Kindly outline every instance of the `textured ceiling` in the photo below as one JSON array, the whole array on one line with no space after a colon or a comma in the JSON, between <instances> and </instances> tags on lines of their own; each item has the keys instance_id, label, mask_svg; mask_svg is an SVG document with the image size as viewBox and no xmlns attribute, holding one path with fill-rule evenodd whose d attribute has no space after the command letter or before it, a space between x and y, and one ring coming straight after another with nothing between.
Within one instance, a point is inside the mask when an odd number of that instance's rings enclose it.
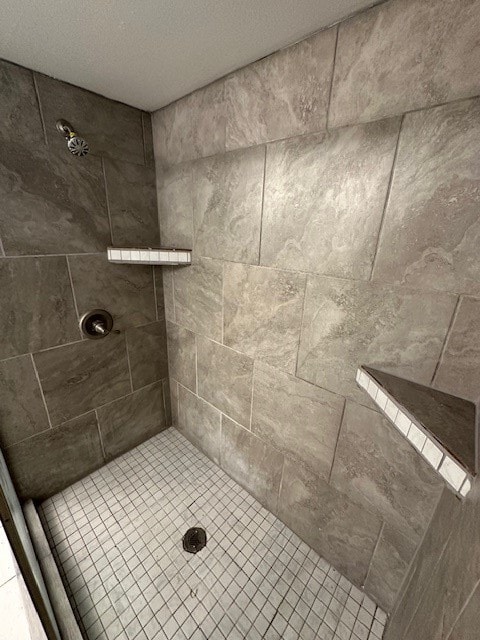
<instances>
[{"instance_id":1,"label":"textured ceiling","mask_svg":"<svg viewBox=\"0 0 480 640\"><path fill-rule=\"evenodd\" d=\"M289 44L362 8L374 4L373 0L0 0L0 57L140 108L154 110L242 66Z\"/></svg>"}]
</instances>

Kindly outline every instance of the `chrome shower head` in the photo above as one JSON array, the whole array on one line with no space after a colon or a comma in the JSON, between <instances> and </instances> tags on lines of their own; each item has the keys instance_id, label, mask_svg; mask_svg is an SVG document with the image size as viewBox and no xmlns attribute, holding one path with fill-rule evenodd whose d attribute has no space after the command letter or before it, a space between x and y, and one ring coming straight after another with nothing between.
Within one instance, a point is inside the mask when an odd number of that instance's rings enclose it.
<instances>
[{"instance_id":1,"label":"chrome shower head","mask_svg":"<svg viewBox=\"0 0 480 640\"><path fill-rule=\"evenodd\" d=\"M61 119L56 122L56 129L66 138L69 151L75 156L82 157L89 153L89 147L88 143L74 132L72 126L66 121Z\"/></svg>"}]
</instances>

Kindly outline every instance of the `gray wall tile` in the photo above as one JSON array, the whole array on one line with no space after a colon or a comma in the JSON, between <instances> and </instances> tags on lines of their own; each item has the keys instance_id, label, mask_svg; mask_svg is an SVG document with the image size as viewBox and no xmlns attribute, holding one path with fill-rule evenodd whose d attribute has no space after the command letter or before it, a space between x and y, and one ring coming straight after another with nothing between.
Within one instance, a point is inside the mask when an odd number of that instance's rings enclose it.
<instances>
[{"instance_id":1,"label":"gray wall tile","mask_svg":"<svg viewBox=\"0 0 480 640\"><path fill-rule=\"evenodd\" d=\"M284 458L280 452L225 416L222 416L221 455L221 464L230 476L245 488L261 502L266 508L275 513L277 509L278 497L282 474Z\"/></svg>"},{"instance_id":2,"label":"gray wall tile","mask_svg":"<svg viewBox=\"0 0 480 640\"><path fill-rule=\"evenodd\" d=\"M13 477L20 498L44 499L63 489L99 467L104 463L95 413L91 412L87 414L66 422L60 426L41 433L8 448L4 452L9 469Z\"/></svg>"},{"instance_id":3,"label":"gray wall tile","mask_svg":"<svg viewBox=\"0 0 480 640\"><path fill-rule=\"evenodd\" d=\"M138 389L154 382L168 377L167 347L165 321L161 321L137 327L130 328L126 332L126 340L133 387L134 389Z\"/></svg>"},{"instance_id":4,"label":"gray wall tile","mask_svg":"<svg viewBox=\"0 0 480 640\"><path fill-rule=\"evenodd\" d=\"M224 270L224 343L229 346L270 364L294 373L296 365L305 290L305 275L239 264L226 264Z\"/></svg>"},{"instance_id":5,"label":"gray wall tile","mask_svg":"<svg viewBox=\"0 0 480 640\"><path fill-rule=\"evenodd\" d=\"M1 202L0 231L6 255L50 254L103 251L110 242L110 235L101 160L92 156L78 160L67 151L65 156L41 146L22 147L15 141L2 141L0 148L0 194Z\"/></svg>"},{"instance_id":6,"label":"gray wall tile","mask_svg":"<svg viewBox=\"0 0 480 640\"><path fill-rule=\"evenodd\" d=\"M155 383L102 407L97 410L100 432L106 457L108 460L129 450L160 431L167 426L163 398L163 380Z\"/></svg>"},{"instance_id":7,"label":"gray wall tile","mask_svg":"<svg viewBox=\"0 0 480 640\"><path fill-rule=\"evenodd\" d=\"M263 146L250 149L231 152L198 161L193 167L193 200L195 251L197 255L249 263L258 263L259 258L265 152Z\"/></svg>"},{"instance_id":8,"label":"gray wall tile","mask_svg":"<svg viewBox=\"0 0 480 640\"><path fill-rule=\"evenodd\" d=\"M250 422L253 368L253 359L201 336L197 336L197 356L198 394L240 424L249 427Z\"/></svg>"},{"instance_id":9,"label":"gray wall tile","mask_svg":"<svg viewBox=\"0 0 480 640\"><path fill-rule=\"evenodd\" d=\"M333 460L344 404L343 398L271 367L256 363L254 370L254 381L252 419L252 432L278 449L300 460L318 475L328 480Z\"/></svg>"},{"instance_id":10,"label":"gray wall tile","mask_svg":"<svg viewBox=\"0 0 480 640\"><path fill-rule=\"evenodd\" d=\"M451 104L420 112L406 115L402 129L394 175L374 272L375 279L397 282L428 289L480 294L480 265L477 259L477 250L480 239L480 222L478 216L480 181L480 169L477 161L480 151L480 98Z\"/></svg>"},{"instance_id":11,"label":"gray wall tile","mask_svg":"<svg viewBox=\"0 0 480 640\"><path fill-rule=\"evenodd\" d=\"M310 276L308 280L297 371L298 376L343 395L357 399L359 403L366 404L366 394L358 388L355 382L355 371L360 364L368 364L425 384L429 383L439 357L457 299L452 295L423 292L379 283L351 282L335 279Z\"/></svg>"},{"instance_id":12,"label":"gray wall tile","mask_svg":"<svg viewBox=\"0 0 480 640\"><path fill-rule=\"evenodd\" d=\"M170 400L172 415L172 425L178 426L178 410L179 394L178 392L179 384L172 378L169 379L170 395Z\"/></svg>"},{"instance_id":13,"label":"gray wall tile","mask_svg":"<svg viewBox=\"0 0 480 640\"><path fill-rule=\"evenodd\" d=\"M131 391L125 343L124 337L111 335L100 341L86 340L69 345L36 353L34 357L52 423L55 425L125 395Z\"/></svg>"},{"instance_id":14,"label":"gray wall tile","mask_svg":"<svg viewBox=\"0 0 480 640\"><path fill-rule=\"evenodd\" d=\"M223 308L222 297L223 275L223 267L220 261L208 259L198 259L191 266L179 268L173 271L175 310L174 320L178 323L193 331L207 336L220 342L222 338L222 326Z\"/></svg>"},{"instance_id":15,"label":"gray wall tile","mask_svg":"<svg viewBox=\"0 0 480 640\"><path fill-rule=\"evenodd\" d=\"M15 140L17 144L32 145L44 145L44 135L35 90L32 71L9 63L0 59L0 120L2 124L1 137L4 139Z\"/></svg>"},{"instance_id":16,"label":"gray wall tile","mask_svg":"<svg viewBox=\"0 0 480 640\"><path fill-rule=\"evenodd\" d=\"M215 462L219 463L220 459L221 413L217 409L194 394L183 386L178 384L177 389L179 407L178 414L178 426L181 432Z\"/></svg>"},{"instance_id":17,"label":"gray wall tile","mask_svg":"<svg viewBox=\"0 0 480 640\"><path fill-rule=\"evenodd\" d=\"M362 584L365 579L370 561L381 527L381 521L374 515L356 504L347 496L339 492L294 460L286 459L278 509L279 517L305 541L347 577L358 585Z\"/></svg>"},{"instance_id":18,"label":"gray wall tile","mask_svg":"<svg viewBox=\"0 0 480 640\"><path fill-rule=\"evenodd\" d=\"M155 171L153 167L144 167L130 163L115 161L105 159L104 163L107 194L112 232L113 244L117 246L150 247L158 247L160 243L155 181Z\"/></svg>"},{"instance_id":19,"label":"gray wall tile","mask_svg":"<svg viewBox=\"0 0 480 640\"><path fill-rule=\"evenodd\" d=\"M330 133L297 138L269 145L267 153L264 214L262 230L261 264L357 279L368 279L370 275L391 172L400 123L399 118L341 129Z\"/></svg>"},{"instance_id":20,"label":"gray wall tile","mask_svg":"<svg viewBox=\"0 0 480 640\"><path fill-rule=\"evenodd\" d=\"M75 255L68 258L79 315L99 307L105 309L111 313L114 319L114 329L122 329L151 322L156 319L155 299L153 285L153 272L151 267L140 265L126 265L109 263L105 254L100 255Z\"/></svg>"},{"instance_id":21,"label":"gray wall tile","mask_svg":"<svg viewBox=\"0 0 480 640\"><path fill-rule=\"evenodd\" d=\"M196 338L194 333L174 323L167 322L168 356L168 364L170 376L192 391L196 393Z\"/></svg>"},{"instance_id":22,"label":"gray wall tile","mask_svg":"<svg viewBox=\"0 0 480 640\"><path fill-rule=\"evenodd\" d=\"M173 277L174 267L154 267L156 289L157 293L157 311L160 320L159 307L162 308L162 301L159 305L159 292L161 288L163 292L163 309L165 318L171 321L175 321L174 291L173 288Z\"/></svg>"},{"instance_id":23,"label":"gray wall tile","mask_svg":"<svg viewBox=\"0 0 480 640\"><path fill-rule=\"evenodd\" d=\"M478 94L480 79L480 49L477 36L480 25L480 8L477 0L468 0L458 3L447 0L392 0L343 22L339 28L339 33L329 123L333 126L371 120Z\"/></svg>"},{"instance_id":24,"label":"gray wall tile","mask_svg":"<svg viewBox=\"0 0 480 640\"><path fill-rule=\"evenodd\" d=\"M230 75L225 82L227 118L226 149L249 146L264 142L325 129L336 39L336 27L319 33L290 47L277 52Z\"/></svg>"},{"instance_id":25,"label":"gray wall tile","mask_svg":"<svg viewBox=\"0 0 480 640\"><path fill-rule=\"evenodd\" d=\"M155 161L153 143L153 137L152 122L151 113L146 112L142 112L142 116L143 136L144 143L145 165L155 167Z\"/></svg>"},{"instance_id":26,"label":"gray wall tile","mask_svg":"<svg viewBox=\"0 0 480 640\"><path fill-rule=\"evenodd\" d=\"M78 340L80 335L75 314L72 294L65 257L2 259L0 263L0 289L2 293L2 303L0 309L0 325L3 334L0 346L0 358L5 358L44 348Z\"/></svg>"},{"instance_id":27,"label":"gray wall tile","mask_svg":"<svg viewBox=\"0 0 480 640\"><path fill-rule=\"evenodd\" d=\"M184 163L167 169L163 169L157 165L157 181L158 209L160 224L161 246L188 249L193 248L193 214L192 163Z\"/></svg>"},{"instance_id":28,"label":"gray wall tile","mask_svg":"<svg viewBox=\"0 0 480 640\"><path fill-rule=\"evenodd\" d=\"M26 355L0 362L0 446L4 448L9 446L45 430L50 427L40 388L30 355Z\"/></svg>"},{"instance_id":29,"label":"gray wall tile","mask_svg":"<svg viewBox=\"0 0 480 640\"><path fill-rule=\"evenodd\" d=\"M476 640L480 626L480 608L478 604L480 601L480 582L475 591L471 596L469 601L465 608L462 612L451 633L448 637L448 640Z\"/></svg>"}]
</instances>

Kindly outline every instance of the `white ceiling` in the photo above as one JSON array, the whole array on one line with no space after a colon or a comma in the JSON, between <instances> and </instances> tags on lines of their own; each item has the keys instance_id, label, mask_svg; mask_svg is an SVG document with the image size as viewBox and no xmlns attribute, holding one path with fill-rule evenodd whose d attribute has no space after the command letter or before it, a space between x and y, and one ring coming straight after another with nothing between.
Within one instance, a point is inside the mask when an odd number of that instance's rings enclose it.
<instances>
[{"instance_id":1,"label":"white ceiling","mask_svg":"<svg viewBox=\"0 0 480 640\"><path fill-rule=\"evenodd\" d=\"M360 9L373 4L375 0L0 0L0 57L137 107L152 111L234 70L298 40L324 26L329 25Z\"/></svg>"}]
</instances>

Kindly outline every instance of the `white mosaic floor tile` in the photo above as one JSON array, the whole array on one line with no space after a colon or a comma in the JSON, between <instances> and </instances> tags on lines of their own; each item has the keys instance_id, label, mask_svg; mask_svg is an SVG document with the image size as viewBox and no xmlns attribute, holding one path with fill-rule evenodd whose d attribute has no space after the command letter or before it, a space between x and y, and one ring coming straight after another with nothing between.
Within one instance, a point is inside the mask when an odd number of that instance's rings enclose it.
<instances>
[{"instance_id":1,"label":"white mosaic floor tile","mask_svg":"<svg viewBox=\"0 0 480 640\"><path fill-rule=\"evenodd\" d=\"M375 604L186 440L175 429L168 429L43 503L41 516L70 599L84 636L90 640L280 640L380 640L387 617ZM182 546L182 536L191 526L202 526L208 534L207 546L197 554L186 553Z\"/></svg>"}]
</instances>

